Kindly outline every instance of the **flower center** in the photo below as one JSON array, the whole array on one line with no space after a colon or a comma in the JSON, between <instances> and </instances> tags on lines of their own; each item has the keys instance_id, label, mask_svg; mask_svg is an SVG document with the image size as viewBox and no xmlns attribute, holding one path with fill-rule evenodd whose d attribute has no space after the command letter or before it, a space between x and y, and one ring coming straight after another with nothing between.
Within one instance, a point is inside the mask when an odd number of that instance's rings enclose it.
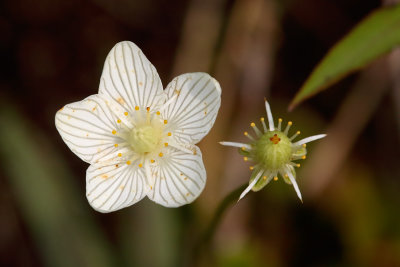
<instances>
[{"instance_id":1,"label":"flower center","mask_svg":"<svg viewBox=\"0 0 400 267\"><path fill-rule=\"evenodd\" d=\"M135 152L142 154L152 152L158 147L162 138L162 128L158 127L155 125L145 124L140 126L133 128L130 133L128 141Z\"/></svg>"},{"instance_id":2,"label":"flower center","mask_svg":"<svg viewBox=\"0 0 400 267\"><path fill-rule=\"evenodd\" d=\"M291 160L292 150L292 145L290 140L283 132L279 131L271 131L266 133L257 140L254 144L256 161L260 162L266 169L273 170L277 170L285 166Z\"/></svg>"}]
</instances>

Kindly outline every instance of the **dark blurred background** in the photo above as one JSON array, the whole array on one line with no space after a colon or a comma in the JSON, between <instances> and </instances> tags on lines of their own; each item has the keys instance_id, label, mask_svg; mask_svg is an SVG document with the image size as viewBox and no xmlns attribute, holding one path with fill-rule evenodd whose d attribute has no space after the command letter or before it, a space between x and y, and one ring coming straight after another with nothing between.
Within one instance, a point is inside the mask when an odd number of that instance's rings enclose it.
<instances>
[{"instance_id":1,"label":"dark blurred background","mask_svg":"<svg viewBox=\"0 0 400 267\"><path fill-rule=\"evenodd\" d=\"M395 51L302 104L289 114L287 106L316 64L335 43L372 10L386 4L376 0L237 0L145 1L123 0L116 1L4 0L0 2L0 45L1 55L0 108L0 266L400 266L400 172L399 168L400 106L400 51ZM118 41L129 40L137 44L157 69L164 85L180 73L200 71L211 73L222 85L222 106L214 128L200 144L208 176L206 189L193 204L177 209L167 209L145 200L129 208L109 214L96 213L88 204L85 195L85 173L87 165L73 154L62 141L54 126L54 113L67 103L77 101L97 92L102 68L108 52ZM236 150L220 146L217 141L245 141L242 133L249 128L249 124L264 115L263 96L270 101L274 116L293 121L295 129L300 130L304 136L328 132L327 138L309 145L309 156L298 173L298 184L303 193L304 205L299 201L292 187L280 180L272 183L258 193L252 193L229 209L210 244L197 254L192 251L219 203L226 194L249 180L250 172Z\"/></svg>"}]
</instances>

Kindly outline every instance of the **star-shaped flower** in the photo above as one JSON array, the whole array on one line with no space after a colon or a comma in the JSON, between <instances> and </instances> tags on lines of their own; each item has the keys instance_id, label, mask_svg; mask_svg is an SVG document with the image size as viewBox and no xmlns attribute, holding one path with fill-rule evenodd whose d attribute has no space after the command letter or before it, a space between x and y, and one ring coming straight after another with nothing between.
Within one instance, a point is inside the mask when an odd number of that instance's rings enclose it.
<instances>
[{"instance_id":1,"label":"star-shaped flower","mask_svg":"<svg viewBox=\"0 0 400 267\"><path fill-rule=\"evenodd\" d=\"M86 194L89 202L94 209L101 212L111 212L132 205L146 196L155 202L167 207L176 207L193 202L203 190L206 180L206 174L200 149L195 145L209 132L215 121L220 105L221 88L217 81L205 73L189 73L178 76L164 90L157 71L137 46L131 42L126 41L116 44L107 57L104 66L98 94L92 95L81 101L67 105L58 111L55 118L55 124L63 140L75 154L90 165L86 174Z\"/></svg>"},{"instance_id":2,"label":"star-shaped flower","mask_svg":"<svg viewBox=\"0 0 400 267\"><path fill-rule=\"evenodd\" d=\"M290 120L282 132L282 119L279 118L277 128L275 126L269 103L265 99L265 104L268 121L268 128L263 117L260 120L263 128L262 132L253 121L250 125L255 133L256 137L254 137L247 132L243 134L250 139L250 143L220 142L223 145L237 147L239 148L239 153L244 156L244 161L251 161L255 164L249 170L253 170L248 187L244 190L239 199L243 198L250 190L259 191L273 179L278 181L278 174L283 178L286 183L292 184L301 201L302 197L296 181L296 172L294 167L300 167L300 164L294 161L306 158L306 143L325 137L327 134L322 134L308 137L296 142L292 142L300 134L300 130L290 137L287 135L292 124Z\"/></svg>"}]
</instances>

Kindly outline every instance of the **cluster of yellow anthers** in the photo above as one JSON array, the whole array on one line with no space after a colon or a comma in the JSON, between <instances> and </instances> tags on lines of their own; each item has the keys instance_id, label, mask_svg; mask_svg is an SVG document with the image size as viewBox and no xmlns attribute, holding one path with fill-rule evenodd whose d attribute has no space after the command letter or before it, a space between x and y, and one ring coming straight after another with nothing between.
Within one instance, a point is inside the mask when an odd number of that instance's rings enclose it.
<instances>
[{"instance_id":1,"label":"cluster of yellow anthers","mask_svg":"<svg viewBox=\"0 0 400 267\"><path fill-rule=\"evenodd\" d=\"M60 134L67 145L77 156L90 164L86 176L86 195L93 208L101 212L111 212L132 205L146 196L157 203L169 207L175 207L190 203L197 198L203 189L206 181L206 174L199 148L195 146L209 131L213 125L220 106L221 89L217 81L205 73L189 73L178 76L163 90L160 79L154 67L135 44L125 41L115 45L105 61L98 94L90 96L84 100L67 105L56 114L55 123Z\"/></svg>"},{"instance_id":2,"label":"cluster of yellow anthers","mask_svg":"<svg viewBox=\"0 0 400 267\"><path fill-rule=\"evenodd\" d=\"M283 178L286 183L292 184L300 200L302 199L301 194L296 181L296 172L294 167L300 167L300 164L294 161L306 158L306 143L325 137L327 135L323 134L308 137L296 142L292 142L301 133L298 131L290 137L287 136L292 125L290 120L282 132L282 119L278 118L278 127L275 126L269 103L265 99L265 104L268 121L268 128L264 118L259 119L262 125L262 132L253 121L250 125L254 129L255 137L245 131L244 134L250 141L249 143L223 142L219 142L223 145L237 147L239 148L239 153L244 156L244 161L250 161L255 164L249 167L252 172L248 186L241 195L240 199L244 197L250 190L259 191L273 179L278 181L278 174Z\"/></svg>"}]
</instances>

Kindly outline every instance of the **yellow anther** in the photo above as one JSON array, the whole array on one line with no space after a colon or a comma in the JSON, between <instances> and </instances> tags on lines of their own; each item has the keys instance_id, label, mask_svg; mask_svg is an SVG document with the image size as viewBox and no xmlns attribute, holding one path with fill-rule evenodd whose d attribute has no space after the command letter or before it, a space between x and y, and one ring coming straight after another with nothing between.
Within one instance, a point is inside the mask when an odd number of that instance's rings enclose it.
<instances>
[{"instance_id":1,"label":"yellow anther","mask_svg":"<svg viewBox=\"0 0 400 267\"><path fill-rule=\"evenodd\" d=\"M121 123L121 120L119 119L118 118L117 123Z\"/></svg>"},{"instance_id":2,"label":"yellow anther","mask_svg":"<svg viewBox=\"0 0 400 267\"><path fill-rule=\"evenodd\" d=\"M124 115L127 116L128 116L128 112L124 112Z\"/></svg>"},{"instance_id":3,"label":"yellow anther","mask_svg":"<svg viewBox=\"0 0 400 267\"><path fill-rule=\"evenodd\" d=\"M135 110L138 111L139 110L139 106L135 106Z\"/></svg>"},{"instance_id":4,"label":"yellow anther","mask_svg":"<svg viewBox=\"0 0 400 267\"><path fill-rule=\"evenodd\" d=\"M305 148L306 148L306 144L303 144L302 147Z\"/></svg>"},{"instance_id":5,"label":"yellow anther","mask_svg":"<svg viewBox=\"0 0 400 267\"><path fill-rule=\"evenodd\" d=\"M161 151L159 154L159 157L162 157L163 155L163 153Z\"/></svg>"},{"instance_id":6,"label":"yellow anther","mask_svg":"<svg viewBox=\"0 0 400 267\"><path fill-rule=\"evenodd\" d=\"M118 153L118 157L121 157L123 155L120 153Z\"/></svg>"},{"instance_id":7,"label":"yellow anther","mask_svg":"<svg viewBox=\"0 0 400 267\"><path fill-rule=\"evenodd\" d=\"M118 132L115 130L113 130L112 133L114 135Z\"/></svg>"},{"instance_id":8,"label":"yellow anther","mask_svg":"<svg viewBox=\"0 0 400 267\"><path fill-rule=\"evenodd\" d=\"M248 134L248 132L244 132L244 135L247 136Z\"/></svg>"},{"instance_id":9,"label":"yellow anther","mask_svg":"<svg viewBox=\"0 0 400 267\"><path fill-rule=\"evenodd\" d=\"M280 119L279 117L278 122L282 122L283 121L281 117Z\"/></svg>"},{"instance_id":10,"label":"yellow anther","mask_svg":"<svg viewBox=\"0 0 400 267\"><path fill-rule=\"evenodd\" d=\"M248 158L246 157L242 158L245 160L243 161L248 161Z\"/></svg>"},{"instance_id":11,"label":"yellow anther","mask_svg":"<svg viewBox=\"0 0 400 267\"><path fill-rule=\"evenodd\" d=\"M300 167L302 165L300 164L296 164L296 167Z\"/></svg>"},{"instance_id":12,"label":"yellow anther","mask_svg":"<svg viewBox=\"0 0 400 267\"><path fill-rule=\"evenodd\" d=\"M132 162L128 160L126 163L128 164L126 165L130 165L131 163Z\"/></svg>"},{"instance_id":13,"label":"yellow anther","mask_svg":"<svg viewBox=\"0 0 400 267\"><path fill-rule=\"evenodd\" d=\"M143 167L142 163L138 164L138 165L140 168Z\"/></svg>"},{"instance_id":14,"label":"yellow anther","mask_svg":"<svg viewBox=\"0 0 400 267\"><path fill-rule=\"evenodd\" d=\"M306 157L305 155L301 157L303 160L307 158Z\"/></svg>"},{"instance_id":15,"label":"yellow anther","mask_svg":"<svg viewBox=\"0 0 400 267\"><path fill-rule=\"evenodd\" d=\"M264 117L261 117L260 120L262 123L264 121Z\"/></svg>"},{"instance_id":16,"label":"yellow anther","mask_svg":"<svg viewBox=\"0 0 400 267\"><path fill-rule=\"evenodd\" d=\"M288 124L289 125L291 126L293 124L292 121L289 121Z\"/></svg>"},{"instance_id":17,"label":"yellow anther","mask_svg":"<svg viewBox=\"0 0 400 267\"><path fill-rule=\"evenodd\" d=\"M153 163L156 161L152 159L151 158L150 162Z\"/></svg>"},{"instance_id":18,"label":"yellow anther","mask_svg":"<svg viewBox=\"0 0 400 267\"><path fill-rule=\"evenodd\" d=\"M148 113L150 111L150 107L148 107L146 109Z\"/></svg>"},{"instance_id":19,"label":"yellow anther","mask_svg":"<svg viewBox=\"0 0 400 267\"><path fill-rule=\"evenodd\" d=\"M155 113L158 115L160 115L160 112L158 111Z\"/></svg>"},{"instance_id":20,"label":"yellow anther","mask_svg":"<svg viewBox=\"0 0 400 267\"><path fill-rule=\"evenodd\" d=\"M278 178L276 175L273 179L274 179L275 182L276 180L277 182Z\"/></svg>"},{"instance_id":21,"label":"yellow anther","mask_svg":"<svg viewBox=\"0 0 400 267\"><path fill-rule=\"evenodd\" d=\"M267 178L267 176L263 176L263 180L266 180Z\"/></svg>"},{"instance_id":22,"label":"yellow anther","mask_svg":"<svg viewBox=\"0 0 400 267\"><path fill-rule=\"evenodd\" d=\"M244 151L246 151L246 148L244 147L240 148Z\"/></svg>"},{"instance_id":23,"label":"yellow anther","mask_svg":"<svg viewBox=\"0 0 400 267\"><path fill-rule=\"evenodd\" d=\"M173 134L170 132L169 131L167 135L170 136Z\"/></svg>"},{"instance_id":24,"label":"yellow anther","mask_svg":"<svg viewBox=\"0 0 400 267\"><path fill-rule=\"evenodd\" d=\"M288 174L285 174L284 177L287 178L289 177Z\"/></svg>"},{"instance_id":25,"label":"yellow anther","mask_svg":"<svg viewBox=\"0 0 400 267\"><path fill-rule=\"evenodd\" d=\"M164 120L164 124L167 124L169 122L166 120Z\"/></svg>"},{"instance_id":26,"label":"yellow anther","mask_svg":"<svg viewBox=\"0 0 400 267\"><path fill-rule=\"evenodd\" d=\"M167 147L168 145L168 143L164 143L164 146Z\"/></svg>"},{"instance_id":27,"label":"yellow anther","mask_svg":"<svg viewBox=\"0 0 400 267\"><path fill-rule=\"evenodd\" d=\"M251 127L255 127L255 123L253 121L250 125Z\"/></svg>"},{"instance_id":28,"label":"yellow anther","mask_svg":"<svg viewBox=\"0 0 400 267\"><path fill-rule=\"evenodd\" d=\"M297 131L296 134L298 135L302 132L299 131Z\"/></svg>"},{"instance_id":29,"label":"yellow anther","mask_svg":"<svg viewBox=\"0 0 400 267\"><path fill-rule=\"evenodd\" d=\"M250 166L249 169L252 170L255 168L252 166Z\"/></svg>"},{"instance_id":30,"label":"yellow anther","mask_svg":"<svg viewBox=\"0 0 400 267\"><path fill-rule=\"evenodd\" d=\"M114 147L118 147L118 144L114 144Z\"/></svg>"}]
</instances>

